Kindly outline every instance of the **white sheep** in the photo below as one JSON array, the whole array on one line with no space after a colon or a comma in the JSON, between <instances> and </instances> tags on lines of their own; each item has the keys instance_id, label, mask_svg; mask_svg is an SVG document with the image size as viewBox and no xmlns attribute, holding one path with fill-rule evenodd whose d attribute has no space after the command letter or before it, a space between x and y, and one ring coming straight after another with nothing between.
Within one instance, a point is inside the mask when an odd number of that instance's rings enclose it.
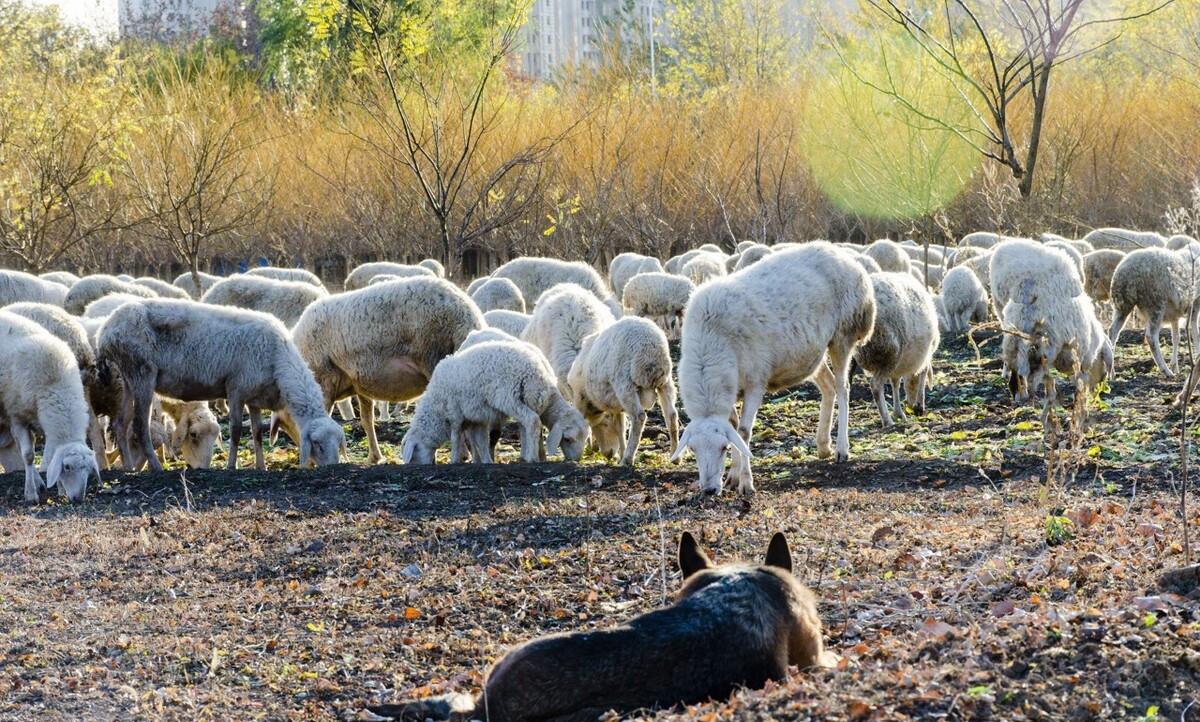
<instances>
[{"instance_id":1,"label":"white sheep","mask_svg":"<svg viewBox=\"0 0 1200 722\"><path fill-rule=\"evenodd\" d=\"M1055 248L1065 253L1071 260L1075 267L1080 279L1084 279L1083 253L1071 243L1066 241L1050 241L1043 244L1048 248Z\"/></svg>"},{"instance_id":2,"label":"white sheep","mask_svg":"<svg viewBox=\"0 0 1200 722\"><path fill-rule=\"evenodd\" d=\"M905 402L920 416L925 413L925 385L931 370L932 358L940 342L937 313L932 297L922 284L908 274L883 272L871 275L875 300L876 314L872 334L856 349L855 359L870 377L870 386L885 430L893 426L886 398L886 384L891 384L896 417L902 422L906 420ZM903 386L905 401L900 400Z\"/></svg>"},{"instance_id":3,"label":"white sheep","mask_svg":"<svg viewBox=\"0 0 1200 722\"><path fill-rule=\"evenodd\" d=\"M446 272L445 268L441 262L435 259L429 258L419 261L417 265L430 270L437 278L446 278Z\"/></svg>"},{"instance_id":4,"label":"white sheep","mask_svg":"<svg viewBox=\"0 0 1200 722\"><path fill-rule=\"evenodd\" d=\"M56 487L72 502L82 501L88 482L93 473L99 483L100 473L95 454L87 445L89 413L76 357L67 345L31 320L0 310L0 406L7 421L10 434L19 447L25 474L24 499L36 504L43 481L34 463L33 428L40 429L45 438L43 461L47 489Z\"/></svg>"},{"instance_id":5,"label":"white sheep","mask_svg":"<svg viewBox=\"0 0 1200 722\"><path fill-rule=\"evenodd\" d=\"M683 265L680 271L680 275L688 279L698 287L707 281L727 275L724 263L723 257L718 254L704 252L697 255Z\"/></svg>"},{"instance_id":6,"label":"white sheep","mask_svg":"<svg viewBox=\"0 0 1200 722\"><path fill-rule=\"evenodd\" d=\"M1026 239L1006 239L992 250L989 262L990 293L994 312L997 318L1002 318L1003 308L1019 285L1027 279L1036 279L1037 284L1056 285L1061 295L1072 297L1084 293L1081 275L1072 257L1065 250ZM969 262L968 267L975 268Z\"/></svg>"},{"instance_id":7,"label":"white sheep","mask_svg":"<svg viewBox=\"0 0 1200 722\"><path fill-rule=\"evenodd\" d=\"M971 246L966 246L953 249L947 253L947 269L960 265L976 257L988 254L990 251L985 249Z\"/></svg>"},{"instance_id":8,"label":"white sheep","mask_svg":"<svg viewBox=\"0 0 1200 722\"><path fill-rule=\"evenodd\" d=\"M44 273L38 275L38 277L44 280L59 284L69 289L69 287L78 281L80 277L73 273L65 271L53 271Z\"/></svg>"},{"instance_id":9,"label":"white sheep","mask_svg":"<svg viewBox=\"0 0 1200 722\"><path fill-rule=\"evenodd\" d=\"M671 339L677 339L682 325L683 313L688 301L695 290L695 286L688 278L663 272L640 274L635 276L626 284L623 300L625 312L649 319L658 324Z\"/></svg>"},{"instance_id":10,"label":"white sheep","mask_svg":"<svg viewBox=\"0 0 1200 722\"><path fill-rule=\"evenodd\" d=\"M301 268L287 268L267 266L257 266L248 270L245 275L266 278L279 281L299 282L315 286L324 290L324 284L316 274Z\"/></svg>"},{"instance_id":11,"label":"white sheep","mask_svg":"<svg viewBox=\"0 0 1200 722\"><path fill-rule=\"evenodd\" d=\"M172 285L182 289L193 299L197 300L213 285L221 280L222 277L202 272L198 272L199 284L198 288L191 272L186 272L179 275L173 280Z\"/></svg>"},{"instance_id":12,"label":"white sheep","mask_svg":"<svg viewBox=\"0 0 1200 722\"><path fill-rule=\"evenodd\" d=\"M557 380L538 351L527 344L502 341L489 341L472 345L439 362L418 404L410 426L401 445L404 464L435 464L435 452L444 442L450 441L452 464L465 461L465 449L469 446L477 463L493 463L490 430L498 427L508 418L515 419L521 428L521 461L536 462L540 459L541 431L543 424L549 429L548 446L551 453L561 448L565 460L578 461L588 437L588 427L581 414L566 401L557 388Z\"/></svg>"},{"instance_id":13,"label":"white sheep","mask_svg":"<svg viewBox=\"0 0 1200 722\"><path fill-rule=\"evenodd\" d=\"M647 418L647 411L658 401L668 428L671 454L675 451L678 441L678 420L670 354L665 334L654 323L643 318L625 317L586 338L568 373L568 382L576 406L588 422L600 451L611 458L619 456L621 465L632 465ZM627 438L622 438L627 415L630 422Z\"/></svg>"},{"instance_id":14,"label":"white sheep","mask_svg":"<svg viewBox=\"0 0 1200 722\"><path fill-rule=\"evenodd\" d=\"M903 247L893 241L886 239L881 239L872 243L863 250L863 255L871 258L876 261L882 270L886 272L898 272L909 273L911 266L909 258Z\"/></svg>"},{"instance_id":15,"label":"white sheep","mask_svg":"<svg viewBox=\"0 0 1200 722\"><path fill-rule=\"evenodd\" d=\"M191 297L186 291L174 285L153 277L141 277L136 279L131 283L146 288L152 291L159 297L167 298L190 299Z\"/></svg>"},{"instance_id":16,"label":"white sheep","mask_svg":"<svg viewBox=\"0 0 1200 722\"><path fill-rule=\"evenodd\" d=\"M116 293L123 293L147 299L158 298L157 294L148 288L123 281L113 276L102 274L95 274L83 278L71 287L65 299L64 308L74 315L82 315L87 306L94 301L108 295Z\"/></svg>"},{"instance_id":17,"label":"white sheep","mask_svg":"<svg viewBox=\"0 0 1200 722\"><path fill-rule=\"evenodd\" d=\"M367 412L373 400L393 402L409 401L422 393L440 360L455 352L470 331L485 327L482 315L463 291L449 282L428 274L384 283L324 298L310 305L292 331L296 346L314 373L323 398L323 408L328 408L335 401L353 394L358 396L362 423L369 447L368 463L377 463L383 459L376 437L373 414Z\"/></svg>"},{"instance_id":18,"label":"white sheep","mask_svg":"<svg viewBox=\"0 0 1200 722\"><path fill-rule=\"evenodd\" d=\"M587 290L608 307L614 316L621 315L621 307L604 280L596 270L586 263L561 261L556 259L535 257L522 257L505 263L491 275L495 278L507 278L515 283L521 291L527 306L536 305L542 294L560 283L573 283Z\"/></svg>"},{"instance_id":19,"label":"white sheep","mask_svg":"<svg viewBox=\"0 0 1200 722\"><path fill-rule=\"evenodd\" d=\"M1100 303L1108 302L1111 298L1111 287L1113 275L1116 268L1125 257L1125 253L1114 249L1100 249L1087 254L1083 257L1083 264L1085 291L1095 302Z\"/></svg>"},{"instance_id":20,"label":"white sheep","mask_svg":"<svg viewBox=\"0 0 1200 722\"><path fill-rule=\"evenodd\" d=\"M641 273L662 272L664 269L659 259L632 252L619 253L609 264L609 281L617 300L623 300L623 289L628 280Z\"/></svg>"},{"instance_id":21,"label":"white sheep","mask_svg":"<svg viewBox=\"0 0 1200 722\"><path fill-rule=\"evenodd\" d=\"M355 267L347 276L344 282L344 290L349 291L359 290L366 287L375 276L387 274L399 278L426 277L437 277L435 272L422 266L407 265L389 262L368 262Z\"/></svg>"},{"instance_id":22,"label":"white sheep","mask_svg":"<svg viewBox=\"0 0 1200 722\"><path fill-rule=\"evenodd\" d=\"M1169 378L1173 378L1178 366L1180 337L1179 322L1185 319L1190 338L1197 338L1197 314L1200 310L1200 305L1195 304L1200 286L1200 263L1194 263L1187 248L1174 252L1161 248L1143 248L1129 253L1117 266L1112 276L1110 296L1114 309L1114 317L1109 333L1110 340L1115 344L1129 314L1136 308L1146 320L1146 338L1156 365ZM1164 322L1172 327L1172 364L1170 369L1163 360L1158 337Z\"/></svg>"},{"instance_id":23,"label":"white sheep","mask_svg":"<svg viewBox=\"0 0 1200 722\"><path fill-rule=\"evenodd\" d=\"M45 303L61 307L65 304L68 293L68 289L59 283L18 271L0 270L0 306L23 302Z\"/></svg>"},{"instance_id":24,"label":"white sheep","mask_svg":"<svg viewBox=\"0 0 1200 722\"><path fill-rule=\"evenodd\" d=\"M772 248L763 244L754 244L740 252L737 262L732 270L740 270L754 264L766 256L773 252Z\"/></svg>"},{"instance_id":25,"label":"white sheep","mask_svg":"<svg viewBox=\"0 0 1200 722\"><path fill-rule=\"evenodd\" d=\"M1184 234L1176 234L1169 238L1166 243L1166 248L1173 251L1180 250L1194 243L1197 243L1196 239Z\"/></svg>"},{"instance_id":26,"label":"white sheep","mask_svg":"<svg viewBox=\"0 0 1200 722\"><path fill-rule=\"evenodd\" d=\"M478 285L476 290L469 295L483 313L494 310L505 310L526 313L526 307L525 300L519 288L509 278L489 278L483 283Z\"/></svg>"},{"instance_id":27,"label":"white sheep","mask_svg":"<svg viewBox=\"0 0 1200 722\"><path fill-rule=\"evenodd\" d=\"M684 406L691 420L680 440L674 459L690 448L696 454L701 489L711 493L721 491L725 452L731 445L736 451L730 477L745 494L753 491L748 442L758 410L768 389L785 388L812 378L822 393L817 449L820 457L832 456L831 423L836 402L839 416L836 452L839 462L849 458L848 371L854 348L871 333L876 308L870 278L849 252L823 242L815 242L777 251L750 267L697 289L685 311L679 381ZM737 430L731 423L739 393L743 401Z\"/></svg>"},{"instance_id":28,"label":"white sheep","mask_svg":"<svg viewBox=\"0 0 1200 722\"><path fill-rule=\"evenodd\" d=\"M491 279L491 275L485 275L476 278L471 281L466 289L467 296L471 296L479 286Z\"/></svg>"},{"instance_id":29,"label":"white sheep","mask_svg":"<svg viewBox=\"0 0 1200 722\"><path fill-rule=\"evenodd\" d=\"M863 267L867 272L869 274L882 272L882 270L878 263L872 258L856 252L851 253L853 260Z\"/></svg>"},{"instance_id":30,"label":"white sheep","mask_svg":"<svg viewBox=\"0 0 1200 722\"><path fill-rule=\"evenodd\" d=\"M920 265L941 266L945 265L945 257L943 252L934 244L929 244L928 249L911 241L908 241L900 246L914 265ZM913 245L905 245L910 243Z\"/></svg>"},{"instance_id":31,"label":"white sheep","mask_svg":"<svg viewBox=\"0 0 1200 722\"><path fill-rule=\"evenodd\" d=\"M944 268L940 265L929 265L927 268L919 262L913 262L909 270L910 276L920 283L923 287L927 287L934 290L939 289L943 281L944 273Z\"/></svg>"},{"instance_id":32,"label":"white sheep","mask_svg":"<svg viewBox=\"0 0 1200 722\"><path fill-rule=\"evenodd\" d=\"M240 275L224 279L211 287L200 299L202 303L240 308L267 313L279 319L289 328L293 327L310 304L329 295L324 287L301 281L278 280L269 276Z\"/></svg>"},{"instance_id":33,"label":"white sheep","mask_svg":"<svg viewBox=\"0 0 1200 722\"><path fill-rule=\"evenodd\" d=\"M1156 232L1146 232L1117 228L1100 228L1087 233L1082 240L1090 245L1095 249L1114 249L1128 252L1143 248L1165 247L1166 239Z\"/></svg>"},{"instance_id":34,"label":"white sheep","mask_svg":"<svg viewBox=\"0 0 1200 722\"><path fill-rule=\"evenodd\" d=\"M148 433L149 412L155 392L183 401L227 400L231 432L228 467L235 470L241 431L243 404L249 408L256 468L265 468L261 440L261 409L279 411L298 446L301 466L335 464L346 444L342 427L327 415L329 404L282 323L273 316L258 312L170 299L157 299L125 304L114 311L99 332L98 356L116 365L132 400L117 416L116 435L124 459L131 459L128 438L142 449L154 470L161 470Z\"/></svg>"},{"instance_id":35,"label":"white sheep","mask_svg":"<svg viewBox=\"0 0 1200 722\"><path fill-rule=\"evenodd\" d=\"M950 270L945 276L935 301L941 305L943 322L943 329L946 333L957 334L965 332L973 322L982 322L988 319L988 298L982 284L972 270L966 266L959 266Z\"/></svg>"},{"instance_id":36,"label":"white sheep","mask_svg":"<svg viewBox=\"0 0 1200 722\"><path fill-rule=\"evenodd\" d=\"M497 328L515 337L520 337L528 325L531 316L525 313L503 310L494 310L483 313L484 322L489 326Z\"/></svg>"},{"instance_id":37,"label":"white sheep","mask_svg":"<svg viewBox=\"0 0 1200 722\"><path fill-rule=\"evenodd\" d=\"M1004 237L999 234L992 232L979 231L966 234L959 242L959 247L971 247L983 249L989 249L999 243Z\"/></svg>"},{"instance_id":38,"label":"white sheep","mask_svg":"<svg viewBox=\"0 0 1200 722\"><path fill-rule=\"evenodd\" d=\"M217 419L206 401L185 402L163 397L159 399L163 413L173 422L169 437L170 452L184 460L188 467L198 469L207 469L211 464L213 452L221 444L220 427Z\"/></svg>"},{"instance_id":39,"label":"white sheep","mask_svg":"<svg viewBox=\"0 0 1200 722\"><path fill-rule=\"evenodd\" d=\"M109 294L96 299L87 305L81 315L81 319L102 319L107 317L117 308L126 303L145 300L143 297L121 292Z\"/></svg>"},{"instance_id":40,"label":"white sheep","mask_svg":"<svg viewBox=\"0 0 1200 722\"><path fill-rule=\"evenodd\" d=\"M700 254L712 252L707 250L697 249L692 249L672 257L664 264L665 272L678 275L685 264Z\"/></svg>"},{"instance_id":41,"label":"white sheep","mask_svg":"<svg viewBox=\"0 0 1200 722\"><path fill-rule=\"evenodd\" d=\"M564 283L552 288L544 294L535 305L528 325L520 338L533 344L544 353L556 375L561 392L569 398L568 374L586 336L599 331L614 322L614 318L606 306L598 301L594 295L572 283Z\"/></svg>"}]
</instances>

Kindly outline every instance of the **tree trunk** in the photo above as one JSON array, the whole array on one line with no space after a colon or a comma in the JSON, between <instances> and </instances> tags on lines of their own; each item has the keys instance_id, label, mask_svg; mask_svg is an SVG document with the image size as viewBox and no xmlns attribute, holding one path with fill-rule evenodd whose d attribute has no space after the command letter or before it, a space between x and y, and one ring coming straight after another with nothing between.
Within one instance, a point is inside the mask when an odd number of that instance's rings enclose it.
<instances>
[{"instance_id":1,"label":"tree trunk","mask_svg":"<svg viewBox=\"0 0 1200 722\"><path fill-rule=\"evenodd\" d=\"M1019 191L1022 198L1027 198L1031 196L1039 150L1041 133L1044 121L1046 100L1052 65L1048 65L1042 72L1041 76L1037 81L1034 96L1034 109L1024 175L1019 182Z\"/></svg>"}]
</instances>

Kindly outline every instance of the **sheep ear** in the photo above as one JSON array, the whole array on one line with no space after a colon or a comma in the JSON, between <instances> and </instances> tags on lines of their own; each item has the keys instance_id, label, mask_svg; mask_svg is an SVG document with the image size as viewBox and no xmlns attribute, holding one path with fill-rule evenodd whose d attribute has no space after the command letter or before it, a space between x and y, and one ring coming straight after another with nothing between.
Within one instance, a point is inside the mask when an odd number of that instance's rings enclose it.
<instances>
[{"instance_id":1,"label":"sheep ear","mask_svg":"<svg viewBox=\"0 0 1200 722\"><path fill-rule=\"evenodd\" d=\"M547 454L559 454L562 437L562 430L560 424L555 424L551 429L547 438Z\"/></svg>"},{"instance_id":2,"label":"sheep ear","mask_svg":"<svg viewBox=\"0 0 1200 722\"><path fill-rule=\"evenodd\" d=\"M676 449L670 458L670 463L675 463L682 459L689 447L691 426L689 424L685 429L678 441Z\"/></svg>"},{"instance_id":3,"label":"sheep ear","mask_svg":"<svg viewBox=\"0 0 1200 722\"><path fill-rule=\"evenodd\" d=\"M782 569L790 573L792 570L792 561L788 543L785 536L782 532L777 532L772 538L769 544L765 560L766 565Z\"/></svg>"},{"instance_id":4,"label":"sheep ear","mask_svg":"<svg viewBox=\"0 0 1200 722\"><path fill-rule=\"evenodd\" d=\"M92 471L96 480L97 486L99 486L102 482L101 474L99 465L96 459L95 453L91 455Z\"/></svg>"},{"instance_id":5,"label":"sheep ear","mask_svg":"<svg viewBox=\"0 0 1200 722\"><path fill-rule=\"evenodd\" d=\"M403 464L411 464L414 453L414 448L415 444L410 443L406 435L402 442L401 456Z\"/></svg>"},{"instance_id":6,"label":"sheep ear","mask_svg":"<svg viewBox=\"0 0 1200 722\"><path fill-rule=\"evenodd\" d=\"M53 455L48 465L46 472L46 487L51 490L56 487L62 472L62 451L60 447Z\"/></svg>"},{"instance_id":7,"label":"sheep ear","mask_svg":"<svg viewBox=\"0 0 1200 722\"><path fill-rule=\"evenodd\" d=\"M679 564L684 580L701 571L711 568L713 564L690 533L686 531L681 534L679 545Z\"/></svg>"},{"instance_id":8,"label":"sheep ear","mask_svg":"<svg viewBox=\"0 0 1200 722\"><path fill-rule=\"evenodd\" d=\"M311 455L311 440L306 434L301 433L300 449L299 456L299 465L306 468L309 464Z\"/></svg>"},{"instance_id":9,"label":"sheep ear","mask_svg":"<svg viewBox=\"0 0 1200 722\"><path fill-rule=\"evenodd\" d=\"M281 425L280 416L278 413L274 413L271 418L269 436L269 442L270 446L276 446Z\"/></svg>"},{"instance_id":10,"label":"sheep ear","mask_svg":"<svg viewBox=\"0 0 1200 722\"><path fill-rule=\"evenodd\" d=\"M753 458L748 445L731 425L725 429L725 435L728 441L732 444L735 449L747 459Z\"/></svg>"}]
</instances>

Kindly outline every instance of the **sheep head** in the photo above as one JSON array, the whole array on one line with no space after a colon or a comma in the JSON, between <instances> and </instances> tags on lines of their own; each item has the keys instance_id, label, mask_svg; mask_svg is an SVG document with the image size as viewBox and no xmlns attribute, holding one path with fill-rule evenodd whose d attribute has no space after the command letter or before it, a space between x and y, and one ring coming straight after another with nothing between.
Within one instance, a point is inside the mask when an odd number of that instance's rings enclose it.
<instances>
[{"instance_id":1,"label":"sheep head","mask_svg":"<svg viewBox=\"0 0 1200 722\"><path fill-rule=\"evenodd\" d=\"M680 460L688 448L695 456L699 474L699 486L704 493L719 494L723 488L726 452L732 447L747 459L751 458L750 448L739 435L727 418L716 416L709 416L692 420L685 429L679 441L679 445L671 458L672 462Z\"/></svg>"},{"instance_id":2,"label":"sheep head","mask_svg":"<svg viewBox=\"0 0 1200 722\"><path fill-rule=\"evenodd\" d=\"M85 495L89 478L94 474L99 483L100 473L94 452L83 443L74 442L60 446L53 455L47 470L47 485L51 488L57 486L62 494L73 504L82 501Z\"/></svg>"},{"instance_id":3,"label":"sheep head","mask_svg":"<svg viewBox=\"0 0 1200 722\"><path fill-rule=\"evenodd\" d=\"M302 467L311 464L318 466L330 465L338 463L341 453L345 451L346 445L344 432L341 425L328 416L323 416L309 421L300 433L300 463Z\"/></svg>"}]
</instances>

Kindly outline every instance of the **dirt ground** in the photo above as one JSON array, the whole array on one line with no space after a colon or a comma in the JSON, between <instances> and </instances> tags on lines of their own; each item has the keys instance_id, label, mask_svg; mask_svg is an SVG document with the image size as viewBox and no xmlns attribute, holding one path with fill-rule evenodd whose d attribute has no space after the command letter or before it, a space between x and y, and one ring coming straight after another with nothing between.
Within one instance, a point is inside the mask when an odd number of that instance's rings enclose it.
<instances>
[{"instance_id":1,"label":"dirt ground","mask_svg":"<svg viewBox=\"0 0 1200 722\"><path fill-rule=\"evenodd\" d=\"M842 669L793 673L787 683L660 716L691 719L1126 719L1200 720L1200 592L1159 588L1157 576L1184 563L1178 492L1180 415L1167 407L1177 386L1154 371L1136 337L1128 333L1118 353L1119 373L1092 419L1079 468L1065 484L1045 485L1041 423L1034 408L1014 409L994 363L977 364L964 342L941 349L927 416L885 434L859 377L851 410L852 461L838 466L812 456L818 397L811 385L777 397L763 409L755 439L757 496L699 498L692 464L669 465L661 421L652 422L635 469L614 468L591 458L580 464L409 467L348 465L300 472L289 447L270 452L271 471L105 474L105 486L81 505L24 506L19 475L4 476L0 492L0 719L353 720L362 701L477 689L485 666L512 645L543 633L602 628L663 604L680 584L673 553L679 532L693 530L718 560L759 557L774 530L788 533L799 576L817 592L828 646L844 657ZM393 422L381 431L393 458L405 424ZM1193 544L1200 535L1200 502L1190 509ZM366 457L360 430L352 424L353 455Z\"/></svg>"}]
</instances>

